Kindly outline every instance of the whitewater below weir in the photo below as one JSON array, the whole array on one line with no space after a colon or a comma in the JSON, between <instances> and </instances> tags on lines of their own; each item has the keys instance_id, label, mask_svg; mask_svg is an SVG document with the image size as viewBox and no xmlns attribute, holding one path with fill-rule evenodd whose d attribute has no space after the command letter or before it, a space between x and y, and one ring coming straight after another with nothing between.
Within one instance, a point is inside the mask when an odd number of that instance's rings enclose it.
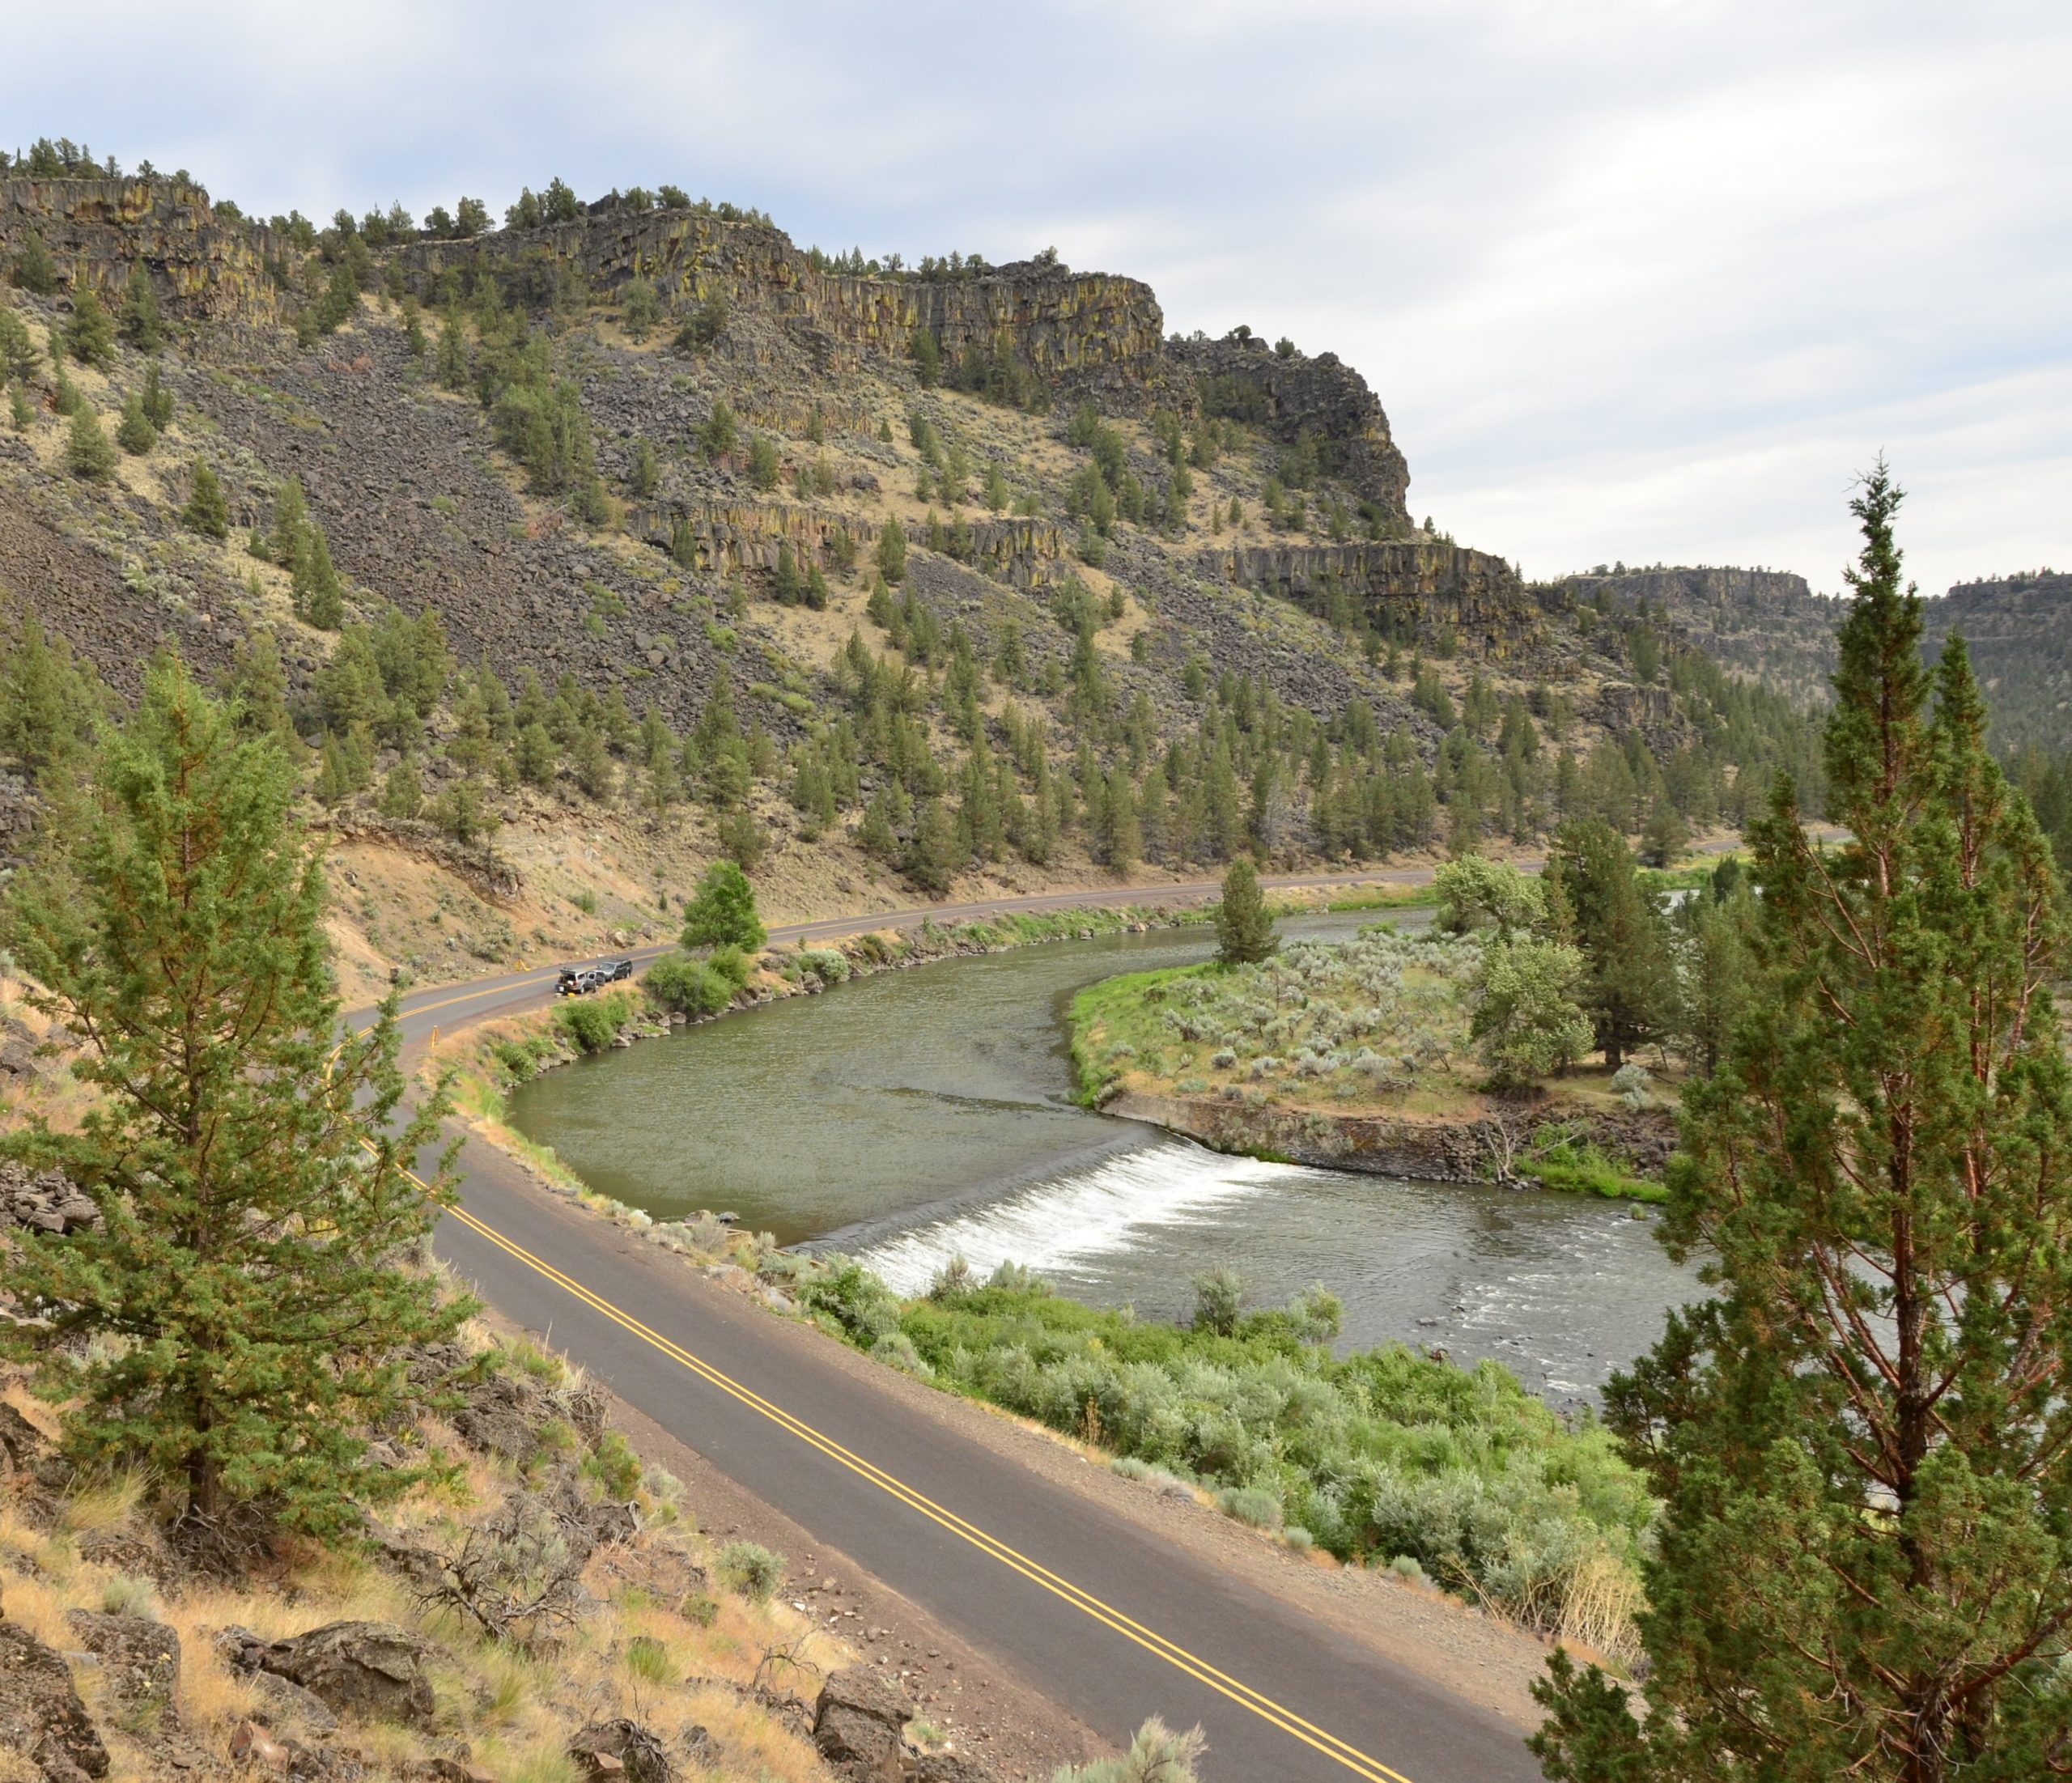
<instances>
[{"instance_id":1,"label":"whitewater below weir","mask_svg":"<svg viewBox=\"0 0 2072 1783\"><path fill-rule=\"evenodd\" d=\"M1556 1406L1594 1401L1607 1375L1655 1341L1665 1310L1702 1293L1692 1271L1671 1263L1628 1205L1535 1191L1417 1182L1223 1156L1153 1128L1072 1106L1062 1017L1073 991L1108 974L1206 958L1213 939L1193 928L1030 948L881 974L812 998L796 998L552 1072L512 1093L512 1122L601 1191L664 1220L702 1208L730 1211L783 1242L851 1252L903 1292L919 1293L953 1255L984 1272L1005 1260L1036 1268L1065 1293L1152 1317L1186 1316L1195 1275L1218 1266L1238 1270L1258 1305L1278 1305L1316 1282L1345 1303L1344 1345L1395 1339L1441 1348L1459 1361L1496 1358ZM1284 936L1344 936L1368 918L1312 918L1283 923Z\"/></svg>"}]
</instances>

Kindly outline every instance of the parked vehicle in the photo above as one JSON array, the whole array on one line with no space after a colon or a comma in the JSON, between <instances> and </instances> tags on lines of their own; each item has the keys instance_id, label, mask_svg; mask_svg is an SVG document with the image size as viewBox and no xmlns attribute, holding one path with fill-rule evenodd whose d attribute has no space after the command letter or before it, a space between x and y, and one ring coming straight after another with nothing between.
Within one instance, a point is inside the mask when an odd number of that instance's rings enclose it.
<instances>
[{"instance_id":1,"label":"parked vehicle","mask_svg":"<svg viewBox=\"0 0 2072 1783\"><path fill-rule=\"evenodd\" d=\"M554 989L556 996L589 996L609 984L633 977L633 962L626 957L584 966L567 966L559 969Z\"/></svg>"}]
</instances>

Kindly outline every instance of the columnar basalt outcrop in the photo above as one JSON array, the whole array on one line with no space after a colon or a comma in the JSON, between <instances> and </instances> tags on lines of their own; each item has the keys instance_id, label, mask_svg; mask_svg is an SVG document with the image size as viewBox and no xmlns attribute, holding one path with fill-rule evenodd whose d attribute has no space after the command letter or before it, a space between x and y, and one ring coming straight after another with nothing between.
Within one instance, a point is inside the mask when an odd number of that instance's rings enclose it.
<instances>
[{"instance_id":1,"label":"columnar basalt outcrop","mask_svg":"<svg viewBox=\"0 0 2072 1783\"><path fill-rule=\"evenodd\" d=\"M1434 537L1314 546L1236 546L1204 554L1204 571L1233 584L1260 588L1311 609L1320 609L1335 584L1358 602L1369 620L1389 635L1412 629L1425 638L1450 630L1459 639L1504 657L1529 646L1543 634L1543 612L1505 559Z\"/></svg>"},{"instance_id":2,"label":"columnar basalt outcrop","mask_svg":"<svg viewBox=\"0 0 2072 1783\"><path fill-rule=\"evenodd\" d=\"M1162 312L1149 287L1134 279L1025 262L962 278L869 278L825 274L779 229L691 210L636 211L614 207L534 230L507 230L467 240L414 242L393 252L408 286L430 299L449 271L467 280L494 269L518 297L550 293L558 278L571 274L591 290L609 292L643 275L677 305L723 296L732 306L769 307L813 347L827 370L844 371L865 358L905 359L917 329L932 332L946 359L955 360L969 347L1009 359L1046 383L1073 388L1139 388L1157 382L1162 371Z\"/></svg>"},{"instance_id":3,"label":"columnar basalt outcrop","mask_svg":"<svg viewBox=\"0 0 2072 1783\"><path fill-rule=\"evenodd\" d=\"M270 230L215 215L205 190L163 179L15 176L0 177L0 265L12 265L32 234L39 235L71 291L90 287L110 306L118 300L134 266L141 263L151 275L162 306L173 316L214 320L273 320L279 315L278 294L265 263L287 250Z\"/></svg>"},{"instance_id":4,"label":"columnar basalt outcrop","mask_svg":"<svg viewBox=\"0 0 2072 1783\"><path fill-rule=\"evenodd\" d=\"M1360 373L1330 352L1312 356L1297 351L1283 355L1256 336L1233 334L1217 340L1174 338L1166 352L1175 369L1192 377L1196 401L1208 413L1228 414L1260 427L1285 446L1313 441L1324 472L1343 478L1388 519L1407 520L1408 464L1391 439L1386 413Z\"/></svg>"},{"instance_id":5,"label":"columnar basalt outcrop","mask_svg":"<svg viewBox=\"0 0 2072 1783\"><path fill-rule=\"evenodd\" d=\"M686 567L705 575L775 571L782 544L791 543L799 567L835 568L835 543L845 533L860 556L874 550L882 529L876 524L829 511L805 506L713 502L640 506L628 511L625 528L631 535L686 558ZM1054 579L1065 551L1064 532L1055 523L1022 517L967 520L958 538L958 554L974 567L998 580L1023 589L1043 586ZM927 539L918 527L910 533L910 542L925 546Z\"/></svg>"}]
</instances>

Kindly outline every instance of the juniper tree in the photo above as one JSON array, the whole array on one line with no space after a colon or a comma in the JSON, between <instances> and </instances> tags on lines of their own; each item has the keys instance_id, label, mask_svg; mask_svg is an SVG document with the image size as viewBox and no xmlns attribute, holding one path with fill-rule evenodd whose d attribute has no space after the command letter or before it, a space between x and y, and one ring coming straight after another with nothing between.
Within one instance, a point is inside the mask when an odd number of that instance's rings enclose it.
<instances>
[{"instance_id":1,"label":"juniper tree","mask_svg":"<svg viewBox=\"0 0 2072 1783\"><path fill-rule=\"evenodd\" d=\"M66 349L79 363L106 364L114 357L115 334L113 321L91 286L83 286L75 298L72 313L62 332Z\"/></svg>"},{"instance_id":2,"label":"juniper tree","mask_svg":"<svg viewBox=\"0 0 2072 1783\"><path fill-rule=\"evenodd\" d=\"M74 474L89 480L101 481L113 473L117 461L116 452L103 428L94 409L83 401L74 407L66 449L66 465Z\"/></svg>"},{"instance_id":3,"label":"juniper tree","mask_svg":"<svg viewBox=\"0 0 2072 1783\"><path fill-rule=\"evenodd\" d=\"M292 596L295 613L308 623L319 629L336 630L343 621L343 587L332 560L323 529L313 521L307 521L292 564Z\"/></svg>"},{"instance_id":4,"label":"juniper tree","mask_svg":"<svg viewBox=\"0 0 2072 1783\"><path fill-rule=\"evenodd\" d=\"M1609 1418L1666 1504L1658 1553L1645 1564L1646 1719L1635 1717L1624 1690L1560 1655L1539 1696L1553 1714L1535 1742L1550 1777L1579 1783L1751 1781L2009 1783L2072 1772L2072 1083L2054 987L2066 967L2060 891L2044 836L1985 748L1984 705L1960 640L1946 647L1931 690L1920 657L1921 602L1903 583L1892 522L1901 496L1880 463L1852 504L1864 531L1826 734L1827 814L1849 833L1832 851L1808 838L1789 778L1751 831L1758 881L1750 1000L1713 1076L1688 1089L1664 1235L1675 1255L1705 1253L1718 1296L1672 1317L1661 1344L1610 1388Z\"/></svg>"},{"instance_id":5,"label":"juniper tree","mask_svg":"<svg viewBox=\"0 0 2072 1783\"><path fill-rule=\"evenodd\" d=\"M155 429L163 431L171 424L174 410L173 398L163 384L159 364L154 363L148 367L141 396L145 414Z\"/></svg>"},{"instance_id":6,"label":"juniper tree","mask_svg":"<svg viewBox=\"0 0 2072 1783\"><path fill-rule=\"evenodd\" d=\"M141 392L133 392L125 401L117 432L117 440L125 452L140 456L149 453L157 442L157 432L146 412Z\"/></svg>"},{"instance_id":7,"label":"juniper tree","mask_svg":"<svg viewBox=\"0 0 2072 1783\"><path fill-rule=\"evenodd\" d=\"M231 713L168 658L151 666L135 715L101 744L80 822L11 886L1 922L38 1007L84 1038L78 1072L96 1098L74 1132L32 1119L10 1148L32 1164L66 1170L97 1204L103 1227L63 1237L24 1231L0 1263L0 1286L19 1301L45 1306L51 1329L34 1334L50 1390L63 1397L66 1446L87 1465L145 1464L181 1493L189 1517L214 1522L243 1501L268 1501L290 1524L325 1535L349 1525L355 1501L394 1495L422 1471L366 1460L367 1432L408 1403L403 1347L450 1336L470 1308L400 1265L429 1232L451 1187L443 1169L422 1190L405 1166L436 1131L444 1095L427 1096L407 1122L393 1125L403 1089L393 1000L364 1034L342 1025L325 938L322 864L293 814L295 775L270 738L237 737Z\"/></svg>"},{"instance_id":8,"label":"juniper tree","mask_svg":"<svg viewBox=\"0 0 2072 1783\"><path fill-rule=\"evenodd\" d=\"M1219 945L1218 959L1226 966L1256 963L1267 958L1275 951L1276 940L1272 918L1266 911L1256 870L1249 858L1235 860L1225 875L1215 919Z\"/></svg>"},{"instance_id":9,"label":"juniper tree","mask_svg":"<svg viewBox=\"0 0 2072 1783\"><path fill-rule=\"evenodd\" d=\"M49 296L56 291L59 278L57 268L40 233L32 230L25 239L14 268L14 281L20 287L38 295Z\"/></svg>"},{"instance_id":10,"label":"juniper tree","mask_svg":"<svg viewBox=\"0 0 2072 1783\"><path fill-rule=\"evenodd\" d=\"M0 306L0 380L28 380L37 367L39 356L28 325L15 310Z\"/></svg>"},{"instance_id":11,"label":"juniper tree","mask_svg":"<svg viewBox=\"0 0 2072 1783\"><path fill-rule=\"evenodd\" d=\"M148 270L141 262L132 267L125 289L121 309L121 329L124 336L142 351L156 353L163 342L163 329L155 293Z\"/></svg>"},{"instance_id":12,"label":"juniper tree","mask_svg":"<svg viewBox=\"0 0 2072 1783\"><path fill-rule=\"evenodd\" d=\"M1545 876L1553 894L1563 899L1573 923L1573 937L1589 968L1578 994L1608 1067L1616 1072L1629 1050L1659 1034L1673 1017L1675 991L1665 920L1639 884L1636 865L1623 838L1602 821L1589 819L1563 826Z\"/></svg>"},{"instance_id":13,"label":"juniper tree","mask_svg":"<svg viewBox=\"0 0 2072 1783\"><path fill-rule=\"evenodd\" d=\"M227 501L217 476L206 461L197 457L193 463L189 499L180 513L183 523L193 530L219 541L228 537L229 516Z\"/></svg>"}]
</instances>

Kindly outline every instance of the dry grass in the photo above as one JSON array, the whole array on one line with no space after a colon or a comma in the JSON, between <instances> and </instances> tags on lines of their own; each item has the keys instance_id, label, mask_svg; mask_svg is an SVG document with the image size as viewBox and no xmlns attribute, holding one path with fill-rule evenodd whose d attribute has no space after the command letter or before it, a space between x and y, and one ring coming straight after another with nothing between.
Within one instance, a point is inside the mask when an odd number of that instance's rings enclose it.
<instances>
[{"instance_id":1,"label":"dry grass","mask_svg":"<svg viewBox=\"0 0 2072 1783\"><path fill-rule=\"evenodd\" d=\"M561 1645L533 1654L486 1638L448 1611L425 1605L402 1579L361 1557L305 1546L283 1553L276 1577L238 1588L194 1581L166 1590L162 1604L115 1569L81 1560L76 1543L89 1531L145 1532L152 1509L142 1479L128 1475L95 1482L32 1520L23 1506L0 1500L0 1578L8 1618L62 1653L75 1645L66 1612L103 1607L111 1594L158 1614L181 1640L178 1705L184 1738L211 1755L225 1753L235 1726L261 1706L249 1684L230 1671L213 1648L214 1631L236 1624L266 1639L284 1639L341 1620L391 1622L416 1630L429 1641L437 1713L429 1729L355 1724L346 1738L380 1765L398 1768L464 1741L503 1783L577 1783L565 1746L576 1728L599 1717L625 1714L672 1739L701 1726L720 1743L724 1774L808 1782L826 1776L813 1751L749 1696L773 1649L798 1654L801 1666L764 1682L811 1699L822 1673L851 1661L850 1651L781 1601L762 1607L733 1595L673 1599L689 1567L714 1572L711 1547L661 1496L646 1493L648 1527L631 1544L593 1555L584 1577L597 1603ZM507 1464L453 1446L461 1468L452 1482L419 1488L384 1516L406 1539L435 1548L499 1505L521 1480ZM111 1751L110 1783L130 1783L155 1774L162 1737L125 1730L98 1667L79 1666L74 1679ZM556 1386L580 1384L558 1358L533 1353L512 1363ZM427 1419L427 1436L450 1442L450 1433Z\"/></svg>"}]
</instances>

